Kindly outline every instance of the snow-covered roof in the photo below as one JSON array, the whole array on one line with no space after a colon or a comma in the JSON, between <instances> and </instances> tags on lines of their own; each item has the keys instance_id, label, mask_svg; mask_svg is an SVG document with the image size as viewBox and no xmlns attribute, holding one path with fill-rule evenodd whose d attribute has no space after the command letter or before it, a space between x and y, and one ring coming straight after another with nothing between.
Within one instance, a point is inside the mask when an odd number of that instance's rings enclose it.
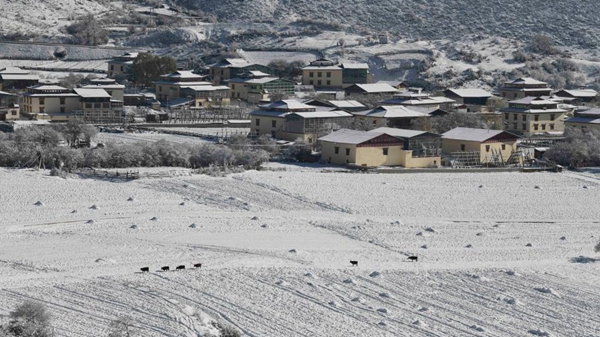
<instances>
[{"instance_id":1,"label":"snow-covered roof","mask_svg":"<svg viewBox=\"0 0 600 337\"><path fill-rule=\"evenodd\" d=\"M268 110L258 109L260 110L255 110L249 113L251 115L259 116L278 117L283 117L287 114L289 114L289 112L284 111Z\"/></svg>"},{"instance_id":2,"label":"snow-covered roof","mask_svg":"<svg viewBox=\"0 0 600 337\"><path fill-rule=\"evenodd\" d=\"M350 144L360 144L367 141L380 136L384 134L384 133L362 131L356 130L344 129L340 129L318 139L324 141L337 143Z\"/></svg>"},{"instance_id":3,"label":"snow-covered roof","mask_svg":"<svg viewBox=\"0 0 600 337\"><path fill-rule=\"evenodd\" d=\"M340 70L341 72L342 68L341 67L337 65L322 66L318 66L308 65L310 66L303 67L302 70L320 70L318 71L327 70Z\"/></svg>"},{"instance_id":4,"label":"snow-covered roof","mask_svg":"<svg viewBox=\"0 0 600 337\"><path fill-rule=\"evenodd\" d=\"M61 86L55 85L37 85L35 86L29 87L29 89L37 91L65 91L70 90Z\"/></svg>"},{"instance_id":5,"label":"snow-covered roof","mask_svg":"<svg viewBox=\"0 0 600 337\"><path fill-rule=\"evenodd\" d=\"M600 108L590 108L592 109L581 110L577 111L576 114L581 115L592 116L596 116L600 117Z\"/></svg>"},{"instance_id":6,"label":"snow-covered roof","mask_svg":"<svg viewBox=\"0 0 600 337\"><path fill-rule=\"evenodd\" d=\"M524 77L509 81L504 83L509 84L515 84L534 85L544 85L548 83L540 81L539 81L529 77Z\"/></svg>"},{"instance_id":7,"label":"snow-covered roof","mask_svg":"<svg viewBox=\"0 0 600 337\"><path fill-rule=\"evenodd\" d=\"M534 105L548 105L557 104L557 102L549 100L546 100L542 98L538 97L529 96L518 100L509 101L509 103L513 104Z\"/></svg>"},{"instance_id":8,"label":"snow-covered roof","mask_svg":"<svg viewBox=\"0 0 600 337\"><path fill-rule=\"evenodd\" d=\"M16 67L6 67L1 69L0 70L0 74L3 75L5 74L22 75L30 74L30 71L21 69L22 68Z\"/></svg>"},{"instance_id":9,"label":"snow-covered roof","mask_svg":"<svg viewBox=\"0 0 600 337\"><path fill-rule=\"evenodd\" d=\"M574 97L583 98L589 98L596 97L598 93L595 90L591 89L579 89L577 90L562 90L557 93L558 94L561 92L565 92Z\"/></svg>"},{"instance_id":10,"label":"snow-covered roof","mask_svg":"<svg viewBox=\"0 0 600 337\"><path fill-rule=\"evenodd\" d=\"M228 82L233 83L251 83L262 84L271 82L277 80L281 79L277 77L262 77L260 78L235 78L228 80Z\"/></svg>"},{"instance_id":11,"label":"snow-covered roof","mask_svg":"<svg viewBox=\"0 0 600 337\"><path fill-rule=\"evenodd\" d=\"M371 110L355 112L354 111L353 115L360 115L369 117L390 118L412 118L423 117L428 116L428 114L416 111L411 109L404 106L382 106Z\"/></svg>"},{"instance_id":12,"label":"snow-covered roof","mask_svg":"<svg viewBox=\"0 0 600 337\"><path fill-rule=\"evenodd\" d=\"M600 118L592 118L578 117L574 117L564 121L566 122L564 123L575 123L594 124L600 124Z\"/></svg>"},{"instance_id":13,"label":"snow-covered roof","mask_svg":"<svg viewBox=\"0 0 600 337\"><path fill-rule=\"evenodd\" d=\"M40 77L38 75L24 74L0 74L0 77L4 80L30 80L35 81L35 80L39 81Z\"/></svg>"},{"instance_id":14,"label":"snow-covered roof","mask_svg":"<svg viewBox=\"0 0 600 337\"><path fill-rule=\"evenodd\" d=\"M80 88L76 88L74 89L73 89L75 93L83 98L111 98L111 95L107 93L104 89L97 88L91 89Z\"/></svg>"},{"instance_id":15,"label":"snow-covered roof","mask_svg":"<svg viewBox=\"0 0 600 337\"><path fill-rule=\"evenodd\" d=\"M312 109L316 107L308 105L296 100L281 100L281 101L269 103L268 104L260 105L261 108L269 109L288 110Z\"/></svg>"},{"instance_id":16,"label":"snow-covered roof","mask_svg":"<svg viewBox=\"0 0 600 337\"><path fill-rule=\"evenodd\" d=\"M365 106L361 103L355 100L330 100L329 103L338 108L365 108Z\"/></svg>"},{"instance_id":17,"label":"snow-covered roof","mask_svg":"<svg viewBox=\"0 0 600 337\"><path fill-rule=\"evenodd\" d=\"M208 91L226 90L230 90L231 89L227 86L217 86L205 85L202 85L198 86L182 86L182 89L189 89L197 92Z\"/></svg>"},{"instance_id":18,"label":"snow-covered roof","mask_svg":"<svg viewBox=\"0 0 600 337\"><path fill-rule=\"evenodd\" d=\"M445 139L457 140L472 141L483 142L496 136L500 134L505 133L512 135L515 138L520 138L517 136L512 134L505 131L499 130L482 129L474 128L469 128L459 127L442 134L442 138Z\"/></svg>"},{"instance_id":19,"label":"snow-covered roof","mask_svg":"<svg viewBox=\"0 0 600 337\"><path fill-rule=\"evenodd\" d=\"M343 111L317 111L313 112L297 112L292 114L294 114L302 117L307 119L316 118L331 118L348 117L352 117L353 115Z\"/></svg>"},{"instance_id":20,"label":"snow-covered roof","mask_svg":"<svg viewBox=\"0 0 600 337\"><path fill-rule=\"evenodd\" d=\"M383 133L387 134L391 136L403 138L410 138L425 134L429 134L434 135L436 135L431 133L424 131L412 130L406 129L402 129L386 127L381 127L370 131L370 132Z\"/></svg>"},{"instance_id":21,"label":"snow-covered roof","mask_svg":"<svg viewBox=\"0 0 600 337\"><path fill-rule=\"evenodd\" d=\"M398 91L399 90L385 83L373 83L371 84L358 84L352 85L359 88L365 92L368 93L397 93Z\"/></svg>"},{"instance_id":22,"label":"snow-covered roof","mask_svg":"<svg viewBox=\"0 0 600 337\"><path fill-rule=\"evenodd\" d=\"M460 97L467 98L491 97L492 97L492 94L482 89L472 88L474 89L448 89L448 92L449 91Z\"/></svg>"},{"instance_id":23,"label":"snow-covered roof","mask_svg":"<svg viewBox=\"0 0 600 337\"><path fill-rule=\"evenodd\" d=\"M369 69L369 67L367 63L342 63L342 68L349 69Z\"/></svg>"},{"instance_id":24,"label":"snow-covered roof","mask_svg":"<svg viewBox=\"0 0 600 337\"><path fill-rule=\"evenodd\" d=\"M165 75L161 75L161 78L172 79L195 78L203 78L204 76L196 74L191 71L185 70L179 70Z\"/></svg>"},{"instance_id":25,"label":"snow-covered roof","mask_svg":"<svg viewBox=\"0 0 600 337\"><path fill-rule=\"evenodd\" d=\"M94 89L96 88L113 90L118 89L124 89L126 85L122 85L114 83L115 84L98 84L86 85L81 88L88 89Z\"/></svg>"}]
</instances>

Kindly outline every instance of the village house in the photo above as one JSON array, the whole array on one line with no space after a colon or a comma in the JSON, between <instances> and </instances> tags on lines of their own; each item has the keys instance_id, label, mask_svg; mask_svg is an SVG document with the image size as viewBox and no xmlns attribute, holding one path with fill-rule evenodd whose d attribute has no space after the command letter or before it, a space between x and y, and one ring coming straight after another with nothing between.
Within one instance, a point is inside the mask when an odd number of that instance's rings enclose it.
<instances>
[{"instance_id":1,"label":"village house","mask_svg":"<svg viewBox=\"0 0 600 337\"><path fill-rule=\"evenodd\" d=\"M231 90L231 98L239 99L253 103L257 103L263 100L268 100L271 95L280 95L286 98L294 95L296 83L292 81L271 76L260 71L248 71L239 75L240 77L233 78L227 81L228 85Z\"/></svg>"},{"instance_id":2,"label":"village house","mask_svg":"<svg viewBox=\"0 0 600 337\"><path fill-rule=\"evenodd\" d=\"M311 62L309 65L302 68L302 85L313 85L318 90L337 89L341 90L355 84L369 84L373 82L373 77L369 70L367 63L345 63L339 64L335 61L322 58Z\"/></svg>"},{"instance_id":3,"label":"village house","mask_svg":"<svg viewBox=\"0 0 600 337\"><path fill-rule=\"evenodd\" d=\"M40 82L40 76L31 74L29 71L16 67L8 67L0 70L0 90L8 92L21 92L27 88L35 85Z\"/></svg>"},{"instance_id":4,"label":"village house","mask_svg":"<svg viewBox=\"0 0 600 337\"><path fill-rule=\"evenodd\" d=\"M79 118L92 123L109 123L121 121L121 113L123 109L123 102L115 99L103 89L99 88L77 88L73 90L54 85L39 85L28 88L28 92L23 96L23 115L34 120L41 120L48 119L54 121L67 121L75 118Z\"/></svg>"},{"instance_id":5,"label":"village house","mask_svg":"<svg viewBox=\"0 0 600 337\"><path fill-rule=\"evenodd\" d=\"M381 99L385 99L393 97L398 93L398 90L388 84L382 83L383 84L378 83L374 84L354 84L349 86L345 88L345 96L348 98L373 97Z\"/></svg>"},{"instance_id":6,"label":"village house","mask_svg":"<svg viewBox=\"0 0 600 337\"><path fill-rule=\"evenodd\" d=\"M20 108L18 104L19 96L15 94L0 91L0 121L20 120Z\"/></svg>"},{"instance_id":7,"label":"village house","mask_svg":"<svg viewBox=\"0 0 600 337\"><path fill-rule=\"evenodd\" d=\"M355 112L367 110L366 106L359 102L354 100L323 100L316 99L305 102L305 104L315 106L327 107L348 112Z\"/></svg>"},{"instance_id":8,"label":"village house","mask_svg":"<svg viewBox=\"0 0 600 337\"><path fill-rule=\"evenodd\" d=\"M300 138L311 143L315 143L318 137L340 128L345 124L349 124L352 119L352 115L343 111L340 111L330 107L312 106L296 100L280 100L282 101L259 105L259 109L254 111L250 112L251 124L251 136L271 135L274 138L291 141L294 141Z\"/></svg>"},{"instance_id":9,"label":"village house","mask_svg":"<svg viewBox=\"0 0 600 337\"><path fill-rule=\"evenodd\" d=\"M554 95L558 97L562 97L574 99L578 101L583 103L587 103L595 101L598 97L598 92L592 89L579 89L575 90L561 90L557 91Z\"/></svg>"},{"instance_id":10,"label":"village house","mask_svg":"<svg viewBox=\"0 0 600 337\"><path fill-rule=\"evenodd\" d=\"M233 78L238 78L242 74L249 71L260 71L267 74L272 73L272 69L263 65L250 63L244 59L238 58L224 58L218 63L214 64L209 67L209 74L212 79L213 85L227 85L227 81Z\"/></svg>"},{"instance_id":11,"label":"village house","mask_svg":"<svg viewBox=\"0 0 600 337\"><path fill-rule=\"evenodd\" d=\"M351 112L355 117L357 121L364 121L367 125L380 126L388 126L396 128L404 128L408 129L411 128L412 124L415 119L424 119L432 117L425 112L417 111L405 106L381 106L374 109L362 111L355 111Z\"/></svg>"},{"instance_id":12,"label":"village house","mask_svg":"<svg viewBox=\"0 0 600 337\"><path fill-rule=\"evenodd\" d=\"M456 101L447 97L435 96L431 96L427 93L423 93L421 88L409 88L409 90L395 95L391 98L385 100L380 103L383 105L400 105L408 107L416 107L438 109L446 111L451 111Z\"/></svg>"},{"instance_id":13,"label":"village house","mask_svg":"<svg viewBox=\"0 0 600 337\"><path fill-rule=\"evenodd\" d=\"M110 96L111 94L112 99L120 101L124 101L124 93L125 87L126 86L114 83L99 84L97 81L96 84L92 84L83 86L82 88L87 89L102 89L106 91Z\"/></svg>"},{"instance_id":14,"label":"village house","mask_svg":"<svg viewBox=\"0 0 600 337\"><path fill-rule=\"evenodd\" d=\"M155 82L155 92L158 100L161 101L174 100L181 97L181 88L185 86L190 87L194 86L211 85L211 83L205 80L206 76L196 74L191 71L179 70L169 74L161 75L161 80Z\"/></svg>"},{"instance_id":15,"label":"village house","mask_svg":"<svg viewBox=\"0 0 600 337\"><path fill-rule=\"evenodd\" d=\"M206 107L213 105L230 105L230 88L227 86L199 85L197 86L182 86L180 93L183 98L190 99L193 101L191 105L196 108Z\"/></svg>"},{"instance_id":16,"label":"village house","mask_svg":"<svg viewBox=\"0 0 600 337\"><path fill-rule=\"evenodd\" d=\"M391 166L402 166L406 168L417 168L436 167L440 163L441 146L440 135L419 131L388 128L381 128L370 131L364 131L341 129L319 139L322 147L322 160L331 164L344 165L348 164L368 167Z\"/></svg>"},{"instance_id":17,"label":"village house","mask_svg":"<svg viewBox=\"0 0 600 337\"><path fill-rule=\"evenodd\" d=\"M548 100L538 97L526 97L519 100L510 101L508 107L499 110L502 113L506 131L507 130L528 136L542 134L561 133L564 129L564 120L567 110L559 108L557 102Z\"/></svg>"},{"instance_id":18,"label":"village house","mask_svg":"<svg viewBox=\"0 0 600 337\"><path fill-rule=\"evenodd\" d=\"M108 77L111 78L126 77L130 77L131 72L131 68L136 58L138 57L139 53L127 53L116 57L108 61Z\"/></svg>"},{"instance_id":19,"label":"village house","mask_svg":"<svg viewBox=\"0 0 600 337\"><path fill-rule=\"evenodd\" d=\"M408 90L409 87L407 83L403 81L393 81L381 80L374 83L377 84L387 84L397 89L398 89L399 92L403 92Z\"/></svg>"},{"instance_id":20,"label":"village house","mask_svg":"<svg viewBox=\"0 0 600 337\"><path fill-rule=\"evenodd\" d=\"M600 108L593 108L591 109L576 111L574 117L568 119L564 122L566 128L578 128L584 130L595 129L600 131Z\"/></svg>"},{"instance_id":21,"label":"village house","mask_svg":"<svg viewBox=\"0 0 600 337\"><path fill-rule=\"evenodd\" d=\"M469 164L479 165L485 163L499 164L503 163L507 163L513 160L512 156L517 150L517 141L520 137L507 131L459 127L442 134L442 153L452 159L466 162L466 167Z\"/></svg>"},{"instance_id":22,"label":"village house","mask_svg":"<svg viewBox=\"0 0 600 337\"><path fill-rule=\"evenodd\" d=\"M510 100L516 100L531 96L535 97L544 96L548 96L551 94L552 90L546 82L539 81L531 78L523 77L525 78L519 78L512 81L505 82L503 86L499 90L501 97Z\"/></svg>"},{"instance_id":23,"label":"village house","mask_svg":"<svg viewBox=\"0 0 600 337\"><path fill-rule=\"evenodd\" d=\"M487 105L488 99L492 97L492 94L482 89L448 89L444 91L444 96L455 101L455 105L464 106L467 112L487 112Z\"/></svg>"}]
</instances>

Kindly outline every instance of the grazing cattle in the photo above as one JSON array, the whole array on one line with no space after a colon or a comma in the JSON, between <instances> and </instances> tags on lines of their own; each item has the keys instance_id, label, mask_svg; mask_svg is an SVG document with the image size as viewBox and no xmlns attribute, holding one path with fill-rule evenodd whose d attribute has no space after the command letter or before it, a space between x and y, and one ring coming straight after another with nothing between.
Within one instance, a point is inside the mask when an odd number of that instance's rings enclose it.
<instances>
[{"instance_id":1,"label":"grazing cattle","mask_svg":"<svg viewBox=\"0 0 600 337\"><path fill-rule=\"evenodd\" d=\"M149 267L142 267L141 270L143 272L149 272Z\"/></svg>"},{"instance_id":2,"label":"grazing cattle","mask_svg":"<svg viewBox=\"0 0 600 337\"><path fill-rule=\"evenodd\" d=\"M160 269L163 271L169 271L170 270L169 266L164 266Z\"/></svg>"},{"instance_id":3,"label":"grazing cattle","mask_svg":"<svg viewBox=\"0 0 600 337\"><path fill-rule=\"evenodd\" d=\"M353 261L351 260L350 262L352 266L356 266L357 268L358 264L358 261Z\"/></svg>"},{"instance_id":4,"label":"grazing cattle","mask_svg":"<svg viewBox=\"0 0 600 337\"><path fill-rule=\"evenodd\" d=\"M197 268L201 268L202 264L200 263L198 263L193 265L195 266L193 267Z\"/></svg>"},{"instance_id":5,"label":"grazing cattle","mask_svg":"<svg viewBox=\"0 0 600 337\"><path fill-rule=\"evenodd\" d=\"M177 265L176 270L184 270L185 268L185 266L183 265L179 265L181 266L178 266Z\"/></svg>"},{"instance_id":6,"label":"grazing cattle","mask_svg":"<svg viewBox=\"0 0 600 337\"><path fill-rule=\"evenodd\" d=\"M413 262L418 262L418 257L416 256L408 256L408 260L415 261Z\"/></svg>"}]
</instances>

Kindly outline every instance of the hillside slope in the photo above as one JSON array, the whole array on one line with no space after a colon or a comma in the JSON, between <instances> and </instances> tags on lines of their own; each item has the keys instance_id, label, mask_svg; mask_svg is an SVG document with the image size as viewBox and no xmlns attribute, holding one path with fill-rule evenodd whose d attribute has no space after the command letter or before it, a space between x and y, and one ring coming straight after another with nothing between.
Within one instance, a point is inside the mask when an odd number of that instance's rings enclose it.
<instances>
[{"instance_id":1,"label":"hillside slope","mask_svg":"<svg viewBox=\"0 0 600 337\"><path fill-rule=\"evenodd\" d=\"M406 36L423 39L455 39L467 34L480 33L527 40L533 35L541 33L553 36L558 43L568 45L596 46L600 41L600 18L596 14L597 0L575 0L556 1L534 0L449 0L442 1L432 0L331 0L327 1L311 0L173 0L177 5L190 9L200 10L216 16L221 21L256 20L272 20L276 22L289 22L299 19L321 20L325 22L334 22L346 25L349 31L362 32L388 32L393 35Z\"/></svg>"}]
</instances>

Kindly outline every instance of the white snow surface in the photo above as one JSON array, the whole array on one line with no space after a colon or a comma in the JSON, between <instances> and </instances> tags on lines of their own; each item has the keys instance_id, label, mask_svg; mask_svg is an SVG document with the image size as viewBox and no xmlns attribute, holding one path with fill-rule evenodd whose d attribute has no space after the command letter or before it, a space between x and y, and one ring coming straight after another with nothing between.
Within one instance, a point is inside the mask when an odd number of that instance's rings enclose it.
<instances>
[{"instance_id":1,"label":"white snow surface","mask_svg":"<svg viewBox=\"0 0 600 337\"><path fill-rule=\"evenodd\" d=\"M57 336L80 337L105 336L109 322L122 314L133 317L135 329L141 336L200 336L210 333L210 319L217 319L238 328L247 336L525 336L542 333L554 336L595 336L600 326L600 270L593 259L573 259L582 256L592 257L600 226L599 175L592 173L497 173L355 174L314 169L301 171L250 171L225 177L191 176L118 182L87 179L50 177L48 171L0 169L0 319L22 300L31 299L43 301L54 315ZM416 236L427 228L436 229L431 235ZM418 255L418 262L407 261L407 255ZM161 266L171 266L170 272L160 272ZM349 260L359 260L359 266L351 267ZM150 267L150 273L140 273L141 267ZM200 269L193 268L193 263L203 263ZM174 271L181 264L186 270ZM45 207L33 205L39 200Z\"/></svg>"}]
</instances>

